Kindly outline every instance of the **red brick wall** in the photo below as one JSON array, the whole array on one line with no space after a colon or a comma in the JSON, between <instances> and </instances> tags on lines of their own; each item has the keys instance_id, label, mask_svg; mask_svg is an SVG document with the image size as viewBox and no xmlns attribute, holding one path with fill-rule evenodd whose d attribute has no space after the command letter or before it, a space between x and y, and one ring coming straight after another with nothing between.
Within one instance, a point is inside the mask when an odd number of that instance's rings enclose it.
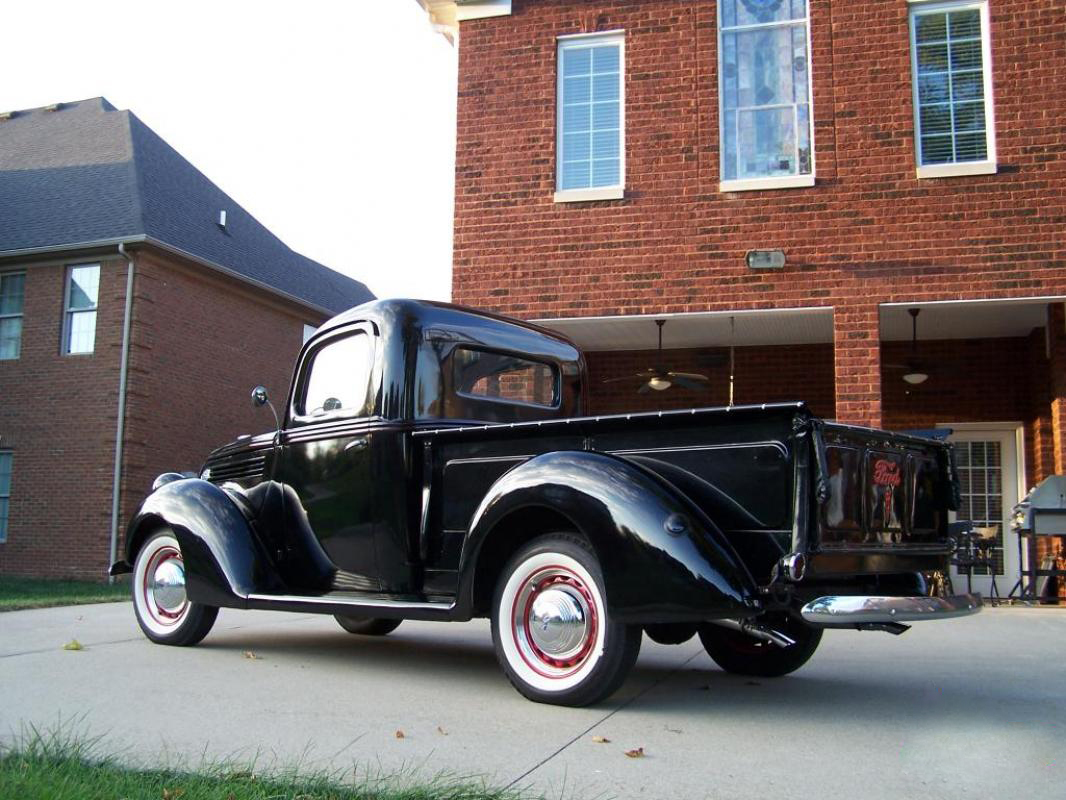
<instances>
[{"instance_id":1,"label":"red brick wall","mask_svg":"<svg viewBox=\"0 0 1066 800\"><path fill-rule=\"evenodd\" d=\"M20 359L0 362L0 448L15 451L8 541L0 546L0 573L102 579L106 574L109 550L116 414L126 275L125 260L102 261L95 352L88 356L60 356L59 351L65 266L26 266L23 340ZM269 412L252 410L248 395L253 384L267 384L279 409L283 407L294 360L301 346L303 324L323 321L319 315L152 249L137 251L120 524L120 547L126 522L159 472L199 468L208 451L244 432L257 432L274 427Z\"/></svg>"},{"instance_id":2,"label":"red brick wall","mask_svg":"<svg viewBox=\"0 0 1066 800\"><path fill-rule=\"evenodd\" d=\"M125 261L106 260L101 265L95 344L92 355L60 355L66 265L26 267L22 340L20 359L0 361L0 448L14 451L7 543L0 544L0 574L47 574L56 576L99 577L105 574L108 550L119 365L125 285ZM72 263L98 263L93 259L82 259Z\"/></svg>"},{"instance_id":3,"label":"red brick wall","mask_svg":"<svg viewBox=\"0 0 1066 800\"><path fill-rule=\"evenodd\" d=\"M835 3L811 1L811 40L817 186L808 189L719 193L716 4L666 0L579 2L572 0L514 0L512 15L462 23L459 74L453 295L456 301L529 318L823 305L836 307L836 416L853 422L882 422L877 303L1066 294L1066 193L1061 191L1066 173L1066 48L1066 17L1052 0L990 3L999 173L993 175L916 180L906 2ZM554 204L556 36L611 28L626 30L626 197L621 201ZM781 272L755 273L744 266L744 253L752 247L784 249L788 264Z\"/></svg>"}]
</instances>

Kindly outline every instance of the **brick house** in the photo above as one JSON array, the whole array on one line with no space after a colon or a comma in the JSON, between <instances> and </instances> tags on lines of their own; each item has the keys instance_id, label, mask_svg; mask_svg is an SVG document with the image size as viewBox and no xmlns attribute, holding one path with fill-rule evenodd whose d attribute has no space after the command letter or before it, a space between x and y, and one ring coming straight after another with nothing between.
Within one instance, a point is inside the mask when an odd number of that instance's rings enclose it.
<instances>
[{"instance_id":1,"label":"brick house","mask_svg":"<svg viewBox=\"0 0 1066 800\"><path fill-rule=\"evenodd\" d=\"M1000 529L1001 590L1009 589L1019 570L1016 539L1004 533L1008 510L1022 492L1049 474L1066 472L1066 93L1066 14L1049 0L884 0L863 3L822 0L418 0L432 19L459 47L453 294L455 301L537 320L568 334L587 351L592 380L591 412L727 403L730 396L729 347L735 347L733 398L739 403L803 398L824 417L894 429L952 428L963 463L965 516ZM664 367L709 377L708 388L637 392L640 382L603 382L655 366L656 320L664 319Z\"/></svg>"},{"instance_id":2,"label":"brick house","mask_svg":"<svg viewBox=\"0 0 1066 800\"><path fill-rule=\"evenodd\" d=\"M268 429L273 423L250 407L248 392L258 382L268 386L276 398L285 396L293 362L308 327L372 297L365 286L292 251L134 116L98 99L0 115L0 573L102 579L130 513L161 471L197 469L210 449L243 433Z\"/></svg>"}]
</instances>

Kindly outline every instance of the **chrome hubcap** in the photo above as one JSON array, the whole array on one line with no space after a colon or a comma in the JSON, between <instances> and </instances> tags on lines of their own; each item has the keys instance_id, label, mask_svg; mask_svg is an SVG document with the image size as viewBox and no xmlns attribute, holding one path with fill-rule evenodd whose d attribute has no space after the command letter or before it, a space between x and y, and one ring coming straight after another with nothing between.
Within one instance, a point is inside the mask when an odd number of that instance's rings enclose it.
<instances>
[{"instance_id":1,"label":"chrome hubcap","mask_svg":"<svg viewBox=\"0 0 1066 800\"><path fill-rule=\"evenodd\" d=\"M580 599L564 589L552 587L545 590L535 596L530 608L529 621L529 632L533 645L542 652L557 659L564 659L579 652L587 637L587 610Z\"/></svg>"},{"instance_id":2,"label":"chrome hubcap","mask_svg":"<svg viewBox=\"0 0 1066 800\"><path fill-rule=\"evenodd\" d=\"M171 557L161 562L156 567L149 583L149 588L159 609L174 614L180 611L186 600L184 567L180 559Z\"/></svg>"},{"instance_id":3,"label":"chrome hubcap","mask_svg":"<svg viewBox=\"0 0 1066 800\"><path fill-rule=\"evenodd\" d=\"M522 587L515 597L512 612L512 632L519 654L529 667L545 677L562 678L574 673L588 660L597 637L598 619L596 604L589 589L578 575L565 567L555 566L535 571L522 581Z\"/></svg>"}]
</instances>

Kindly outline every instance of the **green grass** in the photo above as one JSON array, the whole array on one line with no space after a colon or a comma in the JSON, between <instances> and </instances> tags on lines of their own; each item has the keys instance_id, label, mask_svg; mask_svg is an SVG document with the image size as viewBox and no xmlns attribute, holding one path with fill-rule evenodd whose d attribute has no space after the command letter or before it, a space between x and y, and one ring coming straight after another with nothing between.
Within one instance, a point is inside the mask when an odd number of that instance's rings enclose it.
<instances>
[{"instance_id":1,"label":"green grass","mask_svg":"<svg viewBox=\"0 0 1066 800\"><path fill-rule=\"evenodd\" d=\"M216 762L191 770L166 768L145 770L126 768L113 757L100 754L100 740L46 732L32 728L18 737L13 745L0 751L0 798L18 798L22 800L252 800L520 800L528 796L511 790L491 788L477 782L443 775L428 782L416 783L407 777L284 769L259 773L254 763Z\"/></svg>"},{"instance_id":2,"label":"green grass","mask_svg":"<svg viewBox=\"0 0 1066 800\"><path fill-rule=\"evenodd\" d=\"M13 610L127 600L131 597L128 581L119 581L114 584L96 583L85 581L69 581L8 577L0 577L0 612Z\"/></svg>"}]
</instances>

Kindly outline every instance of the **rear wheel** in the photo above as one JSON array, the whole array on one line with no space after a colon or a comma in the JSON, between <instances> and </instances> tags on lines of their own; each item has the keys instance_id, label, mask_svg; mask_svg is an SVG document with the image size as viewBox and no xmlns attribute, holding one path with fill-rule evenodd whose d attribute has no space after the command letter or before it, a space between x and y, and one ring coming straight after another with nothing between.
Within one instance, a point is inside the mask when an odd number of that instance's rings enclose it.
<instances>
[{"instance_id":1,"label":"rear wheel","mask_svg":"<svg viewBox=\"0 0 1066 800\"><path fill-rule=\"evenodd\" d=\"M136 557L133 573L132 591L136 618L144 634L155 643L180 646L194 646L208 634L216 619L219 608L191 602L186 597L184 564L178 542L171 531L165 530L152 535L145 543Z\"/></svg>"},{"instance_id":2,"label":"rear wheel","mask_svg":"<svg viewBox=\"0 0 1066 800\"><path fill-rule=\"evenodd\" d=\"M402 620L365 617L352 615L335 615L335 619L342 628L348 632L353 634L373 636L383 636L389 634L401 624Z\"/></svg>"},{"instance_id":3,"label":"rear wheel","mask_svg":"<svg viewBox=\"0 0 1066 800\"><path fill-rule=\"evenodd\" d=\"M499 662L517 690L532 701L571 706L584 706L600 701L618 689L635 662L640 648L642 628L613 621L607 610L601 570L588 542L574 534L560 533L541 537L526 545L511 558L498 581L492 608L492 635Z\"/></svg>"},{"instance_id":4,"label":"rear wheel","mask_svg":"<svg viewBox=\"0 0 1066 800\"><path fill-rule=\"evenodd\" d=\"M782 647L753 637L743 632L707 623L701 625L699 631L701 641L710 657L725 671L737 674L761 677L780 677L797 670L809 660L819 645L824 631L810 627L788 615L777 615L759 619L761 623L790 637L796 643L787 647Z\"/></svg>"}]
</instances>

